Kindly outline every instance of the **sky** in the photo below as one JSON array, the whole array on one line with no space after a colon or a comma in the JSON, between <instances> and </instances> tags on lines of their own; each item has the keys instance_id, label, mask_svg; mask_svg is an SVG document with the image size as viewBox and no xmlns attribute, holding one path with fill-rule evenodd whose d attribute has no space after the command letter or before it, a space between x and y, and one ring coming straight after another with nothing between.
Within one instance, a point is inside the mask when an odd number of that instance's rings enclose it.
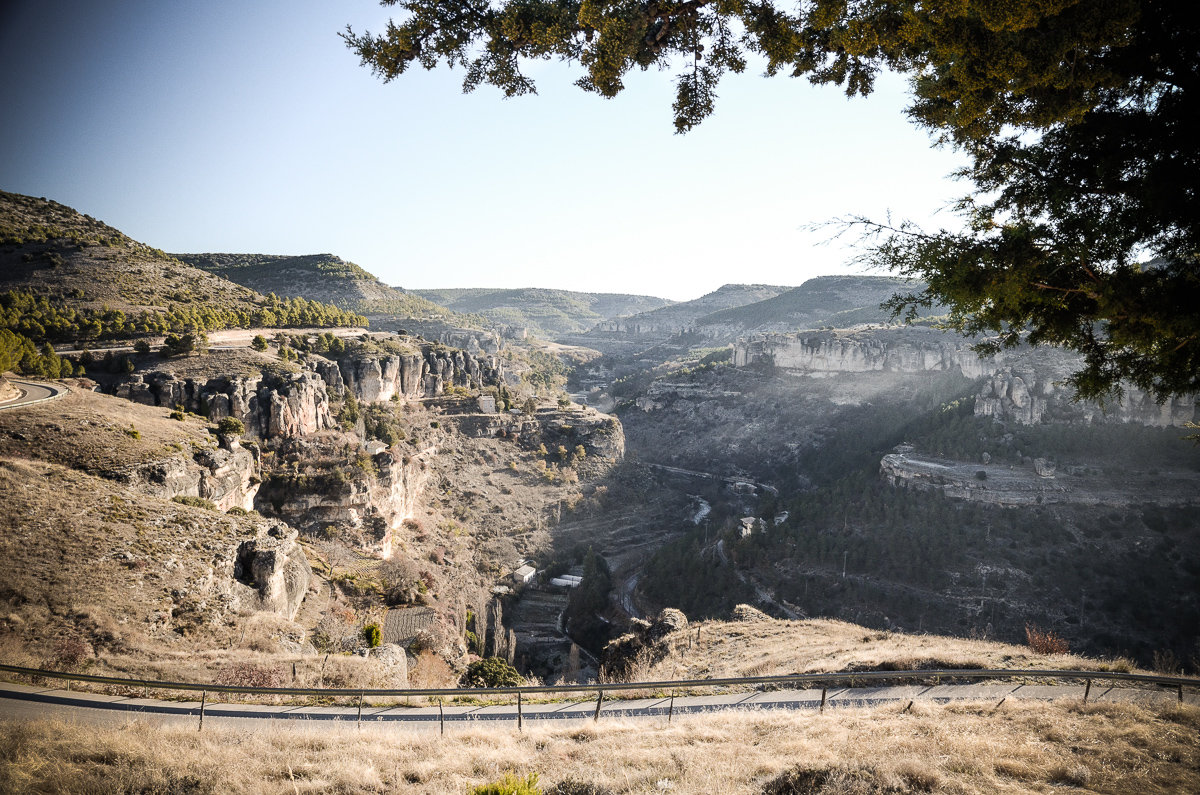
<instances>
[{"instance_id":1,"label":"sky","mask_svg":"<svg viewBox=\"0 0 1200 795\"><path fill-rule=\"evenodd\" d=\"M948 207L967 187L948 176L962 163L959 154L932 146L930 136L905 119L905 82L887 75L869 98L847 99L840 90L786 77L764 78L760 67L723 79L715 114L687 136L673 133L673 71L631 72L624 94L609 101L576 88L570 67L542 61L530 65L540 94L507 100L487 85L464 96L461 71L413 69L388 85L374 77L336 35L347 26L379 32L396 11L371 0L171 0L7 0L0 7L0 189L57 200L167 252L331 253L358 264L389 284L410 289L457 287L534 287L645 294L682 301L729 283L797 285L814 276L857 272L854 241L811 226L850 216L908 218L930 227L957 225Z\"/></svg>"}]
</instances>

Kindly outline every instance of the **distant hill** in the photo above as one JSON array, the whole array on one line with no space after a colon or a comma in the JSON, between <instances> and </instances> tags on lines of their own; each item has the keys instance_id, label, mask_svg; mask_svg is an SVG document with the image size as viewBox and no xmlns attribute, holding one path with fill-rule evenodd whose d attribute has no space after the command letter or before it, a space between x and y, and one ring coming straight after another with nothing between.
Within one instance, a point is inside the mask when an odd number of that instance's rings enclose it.
<instances>
[{"instance_id":1,"label":"distant hill","mask_svg":"<svg viewBox=\"0 0 1200 795\"><path fill-rule=\"evenodd\" d=\"M523 328L533 335L554 340L560 335L582 333L603 321L648 311L671 305L671 300L638 295L580 292L537 288L503 289L465 289L417 290L415 294L458 312L480 315L495 324L516 329Z\"/></svg>"},{"instance_id":2,"label":"distant hill","mask_svg":"<svg viewBox=\"0 0 1200 795\"><path fill-rule=\"evenodd\" d=\"M328 326L365 324L365 318L330 305L313 301L272 299L253 290L184 263L70 207L45 199L0 191L0 326L36 342L122 337L183 331L192 328L211 330L241 326Z\"/></svg>"},{"instance_id":3,"label":"distant hill","mask_svg":"<svg viewBox=\"0 0 1200 795\"><path fill-rule=\"evenodd\" d=\"M674 304L627 317L603 321L584 334L572 337L569 341L609 352L654 345L692 328L699 319L717 312L760 302L788 291L790 287L752 284L727 284L710 293L693 300Z\"/></svg>"},{"instance_id":4,"label":"distant hill","mask_svg":"<svg viewBox=\"0 0 1200 795\"><path fill-rule=\"evenodd\" d=\"M751 333L781 332L826 327L843 328L859 324L887 322L891 315L880 305L897 293L910 291L919 286L901 278L878 276L824 276L808 280L800 286L761 301L721 310L700 317L694 323L697 332L709 339L726 342Z\"/></svg>"},{"instance_id":5,"label":"distant hill","mask_svg":"<svg viewBox=\"0 0 1200 795\"><path fill-rule=\"evenodd\" d=\"M359 266L331 254L302 255L298 256L253 254L203 253L173 255L181 261L262 293L283 296L299 296L332 304L364 314L396 315L407 318L450 320L453 314L445 308L415 294L388 286Z\"/></svg>"}]
</instances>

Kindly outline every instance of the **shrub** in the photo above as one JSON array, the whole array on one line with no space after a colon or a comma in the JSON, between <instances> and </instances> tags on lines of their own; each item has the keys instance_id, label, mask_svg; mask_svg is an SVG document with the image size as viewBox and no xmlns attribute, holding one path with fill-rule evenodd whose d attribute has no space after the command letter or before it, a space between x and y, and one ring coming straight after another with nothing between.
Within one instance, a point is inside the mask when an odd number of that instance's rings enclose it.
<instances>
[{"instance_id":1,"label":"shrub","mask_svg":"<svg viewBox=\"0 0 1200 795\"><path fill-rule=\"evenodd\" d=\"M476 787L470 790L470 795L542 795L542 791L538 784L538 775L531 773L526 779L519 778L510 773L501 780Z\"/></svg>"},{"instance_id":2,"label":"shrub","mask_svg":"<svg viewBox=\"0 0 1200 795\"><path fill-rule=\"evenodd\" d=\"M53 669L66 672L74 672L79 670L86 659L89 651L87 643L75 636L59 638L55 643L53 649L53 656L50 662Z\"/></svg>"},{"instance_id":3,"label":"shrub","mask_svg":"<svg viewBox=\"0 0 1200 795\"><path fill-rule=\"evenodd\" d=\"M251 345L252 348L257 351L266 351L268 346L267 340L261 335L256 335L253 339Z\"/></svg>"},{"instance_id":4,"label":"shrub","mask_svg":"<svg viewBox=\"0 0 1200 795\"><path fill-rule=\"evenodd\" d=\"M1045 655L1064 654L1068 653L1069 647L1068 641L1049 630L1044 631L1035 625L1027 624L1025 628L1027 644L1034 652Z\"/></svg>"},{"instance_id":5,"label":"shrub","mask_svg":"<svg viewBox=\"0 0 1200 795\"><path fill-rule=\"evenodd\" d=\"M491 657L470 663L460 682L465 687L515 687L523 684L523 679L514 667L504 659L496 657Z\"/></svg>"},{"instance_id":6,"label":"shrub","mask_svg":"<svg viewBox=\"0 0 1200 795\"><path fill-rule=\"evenodd\" d=\"M128 428L124 429L124 432L131 438L135 440L139 440L141 438L139 430L134 426L132 425Z\"/></svg>"},{"instance_id":7,"label":"shrub","mask_svg":"<svg viewBox=\"0 0 1200 795\"><path fill-rule=\"evenodd\" d=\"M372 623L366 625L363 630L363 636L369 648L376 648L382 643L382 631L378 624Z\"/></svg>"},{"instance_id":8,"label":"shrub","mask_svg":"<svg viewBox=\"0 0 1200 795\"><path fill-rule=\"evenodd\" d=\"M169 418L173 420L181 421L185 421L185 414L181 411L175 410L170 413Z\"/></svg>"},{"instance_id":9,"label":"shrub","mask_svg":"<svg viewBox=\"0 0 1200 795\"><path fill-rule=\"evenodd\" d=\"M219 433L226 435L240 435L245 432L245 428L244 424L239 418L228 416L221 419L216 426Z\"/></svg>"},{"instance_id":10,"label":"shrub","mask_svg":"<svg viewBox=\"0 0 1200 795\"><path fill-rule=\"evenodd\" d=\"M149 343L143 339L138 339L133 345L133 350L137 353L143 355L148 355L151 351Z\"/></svg>"}]
</instances>

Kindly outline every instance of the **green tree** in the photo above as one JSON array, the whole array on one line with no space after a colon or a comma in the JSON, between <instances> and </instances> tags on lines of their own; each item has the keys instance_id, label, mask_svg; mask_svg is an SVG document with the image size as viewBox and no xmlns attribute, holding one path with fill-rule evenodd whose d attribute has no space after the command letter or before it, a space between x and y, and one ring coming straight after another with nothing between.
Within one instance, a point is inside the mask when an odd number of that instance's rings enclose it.
<instances>
[{"instance_id":1,"label":"green tree","mask_svg":"<svg viewBox=\"0 0 1200 795\"><path fill-rule=\"evenodd\" d=\"M590 0L508 0L493 3L381 0L406 12L380 35L345 30L343 40L377 75L390 82L414 63L431 70L441 64L465 67L464 90L491 83L509 96L535 92L521 60L557 59L579 66L579 87L610 98L621 91L628 70L678 66L674 124L683 133L714 112L717 85L724 72L743 72L749 53L764 59L768 75L784 74L841 86L850 95L868 95L879 71L893 70L909 76L913 99L907 114L940 142L961 149L969 163L960 173L973 187L960 204L962 228L935 232L851 218L866 237L864 260L925 282L889 304L910 319L923 307L944 306L949 328L996 337L980 346L985 353L1024 342L1060 344L1083 354L1083 368L1069 380L1079 395L1097 398L1121 389L1125 379L1161 398L1200 390L1200 151L1196 136L1185 133L1200 114L1195 93L1200 81L1200 23L1190 6L1178 0L966 0L954 3L919 3L914 0L808 0L798 3L740 0L594 2Z\"/></svg>"},{"instance_id":2,"label":"green tree","mask_svg":"<svg viewBox=\"0 0 1200 795\"><path fill-rule=\"evenodd\" d=\"M251 343L252 348L257 351L266 351L268 347L268 343L265 337L261 335L255 335Z\"/></svg>"},{"instance_id":3,"label":"green tree","mask_svg":"<svg viewBox=\"0 0 1200 795\"><path fill-rule=\"evenodd\" d=\"M523 679L514 667L504 659L496 657L490 657L470 663L460 682L463 687L515 687L523 684Z\"/></svg>"},{"instance_id":4,"label":"green tree","mask_svg":"<svg viewBox=\"0 0 1200 795\"><path fill-rule=\"evenodd\" d=\"M219 420L216 427L218 432L225 435L240 435L246 432L244 424L240 419L230 416L226 416Z\"/></svg>"}]
</instances>

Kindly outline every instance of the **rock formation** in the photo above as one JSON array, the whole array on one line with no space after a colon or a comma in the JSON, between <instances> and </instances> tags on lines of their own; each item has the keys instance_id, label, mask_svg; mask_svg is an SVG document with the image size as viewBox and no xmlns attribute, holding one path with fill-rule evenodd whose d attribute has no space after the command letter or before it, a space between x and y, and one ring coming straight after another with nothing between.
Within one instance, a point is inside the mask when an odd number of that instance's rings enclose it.
<instances>
[{"instance_id":1,"label":"rock formation","mask_svg":"<svg viewBox=\"0 0 1200 795\"><path fill-rule=\"evenodd\" d=\"M686 630L689 622L683 612L673 608L666 608L652 621L632 619L629 632L609 642L603 650L600 659L602 673L617 680L626 679L640 665L653 664L665 658L670 651L668 642L672 634Z\"/></svg>"},{"instance_id":2,"label":"rock formation","mask_svg":"<svg viewBox=\"0 0 1200 795\"><path fill-rule=\"evenodd\" d=\"M119 479L136 486L140 491L156 498L169 499L179 496L196 497L212 501L222 512L237 507L251 511L260 485L260 474L257 450L244 448L235 437L223 437L220 448L199 450L189 457L184 453L147 464L143 464L126 473L116 473Z\"/></svg>"},{"instance_id":3,"label":"rock formation","mask_svg":"<svg viewBox=\"0 0 1200 795\"><path fill-rule=\"evenodd\" d=\"M255 595L251 600L255 609L272 612L291 620L298 610L312 579L312 572L302 549L296 541L297 531L281 523L276 523L255 538L242 542L237 550L233 566L233 578L238 582L255 590Z\"/></svg>"}]
</instances>

